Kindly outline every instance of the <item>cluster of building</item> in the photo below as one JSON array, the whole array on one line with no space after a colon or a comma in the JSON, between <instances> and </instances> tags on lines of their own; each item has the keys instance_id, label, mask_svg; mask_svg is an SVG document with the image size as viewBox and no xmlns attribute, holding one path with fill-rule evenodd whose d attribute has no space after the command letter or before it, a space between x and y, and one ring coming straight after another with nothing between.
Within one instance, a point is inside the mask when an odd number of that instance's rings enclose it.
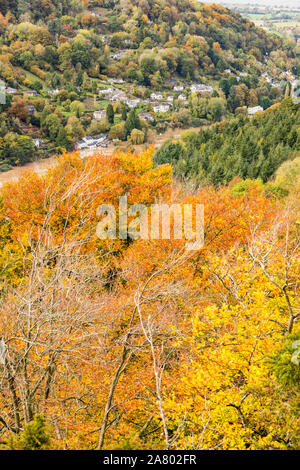
<instances>
[{"instance_id":1,"label":"cluster of building","mask_svg":"<svg viewBox=\"0 0 300 470\"><path fill-rule=\"evenodd\" d=\"M167 101L163 101L165 100L164 96L160 93L154 93L151 93L150 98L151 99L146 101L151 105L154 112L155 113L164 113L169 112L171 107L172 107L173 98L173 96L171 101L170 98L172 97L167 97Z\"/></svg>"},{"instance_id":2,"label":"cluster of building","mask_svg":"<svg viewBox=\"0 0 300 470\"><path fill-rule=\"evenodd\" d=\"M8 87L4 89L5 93L9 95L22 94L22 93L27 96L31 97L35 97L39 94L34 90L30 90L20 91L16 89L11 87Z\"/></svg>"},{"instance_id":3,"label":"cluster of building","mask_svg":"<svg viewBox=\"0 0 300 470\"><path fill-rule=\"evenodd\" d=\"M126 93L122 90L108 87L109 88L101 88L100 90L100 94L104 96L107 100L113 103L122 102L126 103L127 104L129 108L134 108L138 106L141 102L142 101L138 98L131 98L127 97Z\"/></svg>"},{"instance_id":4,"label":"cluster of building","mask_svg":"<svg viewBox=\"0 0 300 470\"><path fill-rule=\"evenodd\" d=\"M284 82L272 79L267 71L266 71L261 74L261 76L267 83L271 85L272 88L281 88L284 86ZM279 78L281 77L283 79L287 79L292 83L296 80L295 76L291 74L291 72L290 71L282 72L280 70L280 74L278 74ZM237 81L239 82L241 78L246 77L248 76L248 72L242 71L243 72L239 72L236 76ZM233 72L229 69L227 69L223 72L229 74L233 74ZM261 62L257 61L258 64L262 66L263 65ZM247 69L250 66L246 66Z\"/></svg>"},{"instance_id":5,"label":"cluster of building","mask_svg":"<svg viewBox=\"0 0 300 470\"><path fill-rule=\"evenodd\" d=\"M123 101L126 97L126 93L123 91L122 90L109 87L105 88L101 88L100 91L100 95L102 95L109 101L114 102Z\"/></svg>"},{"instance_id":6,"label":"cluster of building","mask_svg":"<svg viewBox=\"0 0 300 470\"><path fill-rule=\"evenodd\" d=\"M14 88L8 87L4 90L7 94L12 95L16 94L19 92Z\"/></svg>"},{"instance_id":7,"label":"cluster of building","mask_svg":"<svg viewBox=\"0 0 300 470\"><path fill-rule=\"evenodd\" d=\"M151 105L154 113L165 113L170 111L171 105L170 103L160 102L151 102Z\"/></svg>"},{"instance_id":8,"label":"cluster of building","mask_svg":"<svg viewBox=\"0 0 300 470\"><path fill-rule=\"evenodd\" d=\"M142 100L138 98L128 98L125 92L120 89L109 87L100 88L100 94L104 96L109 101L113 103L124 101L130 108L135 108L142 103L151 105L154 113L166 113L170 111L173 105L174 97L173 95L165 96L161 93L157 92L152 92L149 99ZM171 81L174 85L173 90L176 93L180 93L177 98L181 105L188 105L188 100L184 92L188 86L175 84L177 82ZM190 85L189 87L192 93L200 93L211 94L213 91L213 87L209 85L199 83ZM98 120L105 119L105 115L103 111L98 111L94 113L94 119ZM111 84L120 84L124 83L124 79L112 78L107 81ZM149 118L147 122L150 122Z\"/></svg>"},{"instance_id":9,"label":"cluster of building","mask_svg":"<svg viewBox=\"0 0 300 470\"><path fill-rule=\"evenodd\" d=\"M108 146L109 142L109 140L106 134L99 134L101 135L93 136L87 136L77 142L76 147L80 150L84 150L86 149L93 150L100 147L104 148Z\"/></svg>"},{"instance_id":10,"label":"cluster of building","mask_svg":"<svg viewBox=\"0 0 300 470\"><path fill-rule=\"evenodd\" d=\"M127 54L127 51L119 51L121 52L117 52L110 55L110 59L114 60L118 60L120 59Z\"/></svg>"},{"instance_id":11,"label":"cluster of building","mask_svg":"<svg viewBox=\"0 0 300 470\"><path fill-rule=\"evenodd\" d=\"M111 78L107 80L109 83L114 84L122 84L126 82L121 78Z\"/></svg>"},{"instance_id":12,"label":"cluster of building","mask_svg":"<svg viewBox=\"0 0 300 470\"><path fill-rule=\"evenodd\" d=\"M47 91L50 96L56 96L60 91L60 89L55 89L53 90L49 90Z\"/></svg>"},{"instance_id":13,"label":"cluster of building","mask_svg":"<svg viewBox=\"0 0 300 470\"><path fill-rule=\"evenodd\" d=\"M268 72L264 72L261 76L262 78L274 88L280 88L282 86L281 82L277 81L273 81L271 77L269 76Z\"/></svg>"},{"instance_id":14,"label":"cluster of building","mask_svg":"<svg viewBox=\"0 0 300 470\"><path fill-rule=\"evenodd\" d=\"M201 84L194 84L190 86L190 89L192 93L207 93L209 94L213 92L213 87L209 85Z\"/></svg>"},{"instance_id":15,"label":"cluster of building","mask_svg":"<svg viewBox=\"0 0 300 470\"><path fill-rule=\"evenodd\" d=\"M155 121L155 119L152 114L146 111L143 111L139 113L138 117L143 120L151 124Z\"/></svg>"}]
</instances>

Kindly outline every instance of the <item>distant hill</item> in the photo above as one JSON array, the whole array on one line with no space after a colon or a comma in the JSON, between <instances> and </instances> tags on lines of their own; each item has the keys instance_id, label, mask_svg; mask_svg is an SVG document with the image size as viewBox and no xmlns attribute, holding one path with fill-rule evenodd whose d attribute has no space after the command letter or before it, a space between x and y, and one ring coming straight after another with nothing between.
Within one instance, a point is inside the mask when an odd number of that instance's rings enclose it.
<instances>
[{"instance_id":1,"label":"distant hill","mask_svg":"<svg viewBox=\"0 0 300 470\"><path fill-rule=\"evenodd\" d=\"M262 63L265 56L282 49L285 62L291 62L295 58L292 48L277 37L270 35L239 14L219 5L210 5L188 0L123 0L119 1L99 0L19 0L2 0L0 10L3 15L12 14L11 23L39 23L39 29L43 23L48 31L14 26L11 37L15 39L27 39L36 45L39 34L44 36L40 38L44 46L54 43L58 45L65 41L74 42L80 29L90 31L89 36L85 33L84 37L90 42L91 47L101 49L98 35L108 35L111 48L139 49L139 56L144 51L155 47L164 49L164 51L158 51L159 57L165 62L164 66L169 73L177 72L180 76L191 78L203 75L219 77L221 73L229 68L239 71L256 61ZM84 68L88 68L94 60L84 59L77 54ZM104 68L102 53L100 68ZM73 57L72 61L75 66L77 62Z\"/></svg>"}]
</instances>

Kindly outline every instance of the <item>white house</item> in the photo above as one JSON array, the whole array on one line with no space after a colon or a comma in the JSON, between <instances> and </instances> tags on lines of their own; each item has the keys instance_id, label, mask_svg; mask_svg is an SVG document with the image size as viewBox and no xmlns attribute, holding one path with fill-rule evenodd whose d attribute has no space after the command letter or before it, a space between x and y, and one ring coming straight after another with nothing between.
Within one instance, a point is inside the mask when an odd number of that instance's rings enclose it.
<instances>
[{"instance_id":1,"label":"white house","mask_svg":"<svg viewBox=\"0 0 300 470\"><path fill-rule=\"evenodd\" d=\"M126 100L126 93L121 90L114 90L114 92L110 95L108 99L112 102L115 102L122 101Z\"/></svg>"},{"instance_id":2,"label":"white house","mask_svg":"<svg viewBox=\"0 0 300 470\"><path fill-rule=\"evenodd\" d=\"M110 58L114 60L117 60L121 58L125 55L126 55L127 51L120 51L122 52L118 52L110 55Z\"/></svg>"},{"instance_id":3,"label":"white house","mask_svg":"<svg viewBox=\"0 0 300 470\"><path fill-rule=\"evenodd\" d=\"M155 119L154 118L149 112L143 111L140 113L139 113L138 117L143 120L150 123L154 122Z\"/></svg>"},{"instance_id":4,"label":"white house","mask_svg":"<svg viewBox=\"0 0 300 470\"><path fill-rule=\"evenodd\" d=\"M170 108L170 104L168 103L162 103L152 102L152 107L154 112L157 113L159 112L164 113L168 112Z\"/></svg>"},{"instance_id":5,"label":"white house","mask_svg":"<svg viewBox=\"0 0 300 470\"><path fill-rule=\"evenodd\" d=\"M249 107L248 110L248 114L249 116L253 116L256 113L260 111L263 111L263 108L260 106L256 106L254 107Z\"/></svg>"},{"instance_id":6,"label":"white house","mask_svg":"<svg viewBox=\"0 0 300 470\"><path fill-rule=\"evenodd\" d=\"M44 144L45 146L45 141L42 140L42 139L36 138L38 139L34 139L33 142L35 146L35 147L39 148L43 146Z\"/></svg>"},{"instance_id":7,"label":"white house","mask_svg":"<svg viewBox=\"0 0 300 470\"><path fill-rule=\"evenodd\" d=\"M13 88L9 87L7 88L6 89L6 93L10 95L16 94L17 92L17 90Z\"/></svg>"},{"instance_id":8,"label":"white house","mask_svg":"<svg viewBox=\"0 0 300 470\"><path fill-rule=\"evenodd\" d=\"M263 78L268 82L266 83L271 83L272 81L273 80L269 77L268 72L264 72L261 76Z\"/></svg>"},{"instance_id":9,"label":"white house","mask_svg":"<svg viewBox=\"0 0 300 470\"><path fill-rule=\"evenodd\" d=\"M209 85L201 84L192 84L190 88L192 93L212 93L213 91L213 87Z\"/></svg>"},{"instance_id":10,"label":"white house","mask_svg":"<svg viewBox=\"0 0 300 470\"><path fill-rule=\"evenodd\" d=\"M177 86L174 86L173 90L177 92L184 91L184 86L180 85L175 85Z\"/></svg>"},{"instance_id":11,"label":"white house","mask_svg":"<svg viewBox=\"0 0 300 470\"><path fill-rule=\"evenodd\" d=\"M37 92L34 90L25 90L23 93L27 95L32 97L37 96Z\"/></svg>"},{"instance_id":12,"label":"white house","mask_svg":"<svg viewBox=\"0 0 300 470\"><path fill-rule=\"evenodd\" d=\"M109 141L106 135L105 134L101 134L97 136L87 136L85 137L81 140L77 142L77 148L80 150L88 149L90 150L95 149L99 147L107 147Z\"/></svg>"},{"instance_id":13,"label":"white house","mask_svg":"<svg viewBox=\"0 0 300 470\"><path fill-rule=\"evenodd\" d=\"M125 83L123 79L121 78L111 78L107 81L110 83L115 84L121 84Z\"/></svg>"},{"instance_id":14,"label":"white house","mask_svg":"<svg viewBox=\"0 0 300 470\"><path fill-rule=\"evenodd\" d=\"M113 88L109 87L105 88L100 88L99 90L99 94L107 95L113 93L115 90Z\"/></svg>"},{"instance_id":15,"label":"white house","mask_svg":"<svg viewBox=\"0 0 300 470\"><path fill-rule=\"evenodd\" d=\"M50 96L54 96L58 94L60 90L59 89L55 89L53 90L49 90L48 93Z\"/></svg>"},{"instance_id":16,"label":"white house","mask_svg":"<svg viewBox=\"0 0 300 470\"><path fill-rule=\"evenodd\" d=\"M187 98L184 94L180 94L178 97L178 102L179 100L181 104L188 104L188 102Z\"/></svg>"},{"instance_id":17,"label":"white house","mask_svg":"<svg viewBox=\"0 0 300 470\"><path fill-rule=\"evenodd\" d=\"M101 88L99 91L100 94L104 95L106 99L113 102L120 101L126 98L126 94L122 90L110 88Z\"/></svg>"},{"instance_id":18,"label":"white house","mask_svg":"<svg viewBox=\"0 0 300 470\"><path fill-rule=\"evenodd\" d=\"M141 100L137 98L133 99L126 98L124 101L129 107L130 108L134 108L138 106L141 101Z\"/></svg>"},{"instance_id":19,"label":"white house","mask_svg":"<svg viewBox=\"0 0 300 470\"><path fill-rule=\"evenodd\" d=\"M151 93L150 98L151 100L155 100L158 101L163 100L163 95L159 93Z\"/></svg>"}]
</instances>

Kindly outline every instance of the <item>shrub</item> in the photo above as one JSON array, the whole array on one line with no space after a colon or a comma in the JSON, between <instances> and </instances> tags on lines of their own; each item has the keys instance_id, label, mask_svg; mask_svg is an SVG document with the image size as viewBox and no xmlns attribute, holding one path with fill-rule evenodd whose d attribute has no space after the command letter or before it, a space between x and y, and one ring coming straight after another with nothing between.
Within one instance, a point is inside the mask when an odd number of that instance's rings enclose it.
<instances>
[{"instance_id":1,"label":"shrub","mask_svg":"<svg viewBox=\"0 0 300 470\"><path fill-rule=\"evenodd\" d=\"M31 422L26 425L24 431L16 438L11 438L9 442L9 448L12 450L45 450L50 449L50 436L44 417L41 415L37 414Z\"/></svg>"}]
</instances>

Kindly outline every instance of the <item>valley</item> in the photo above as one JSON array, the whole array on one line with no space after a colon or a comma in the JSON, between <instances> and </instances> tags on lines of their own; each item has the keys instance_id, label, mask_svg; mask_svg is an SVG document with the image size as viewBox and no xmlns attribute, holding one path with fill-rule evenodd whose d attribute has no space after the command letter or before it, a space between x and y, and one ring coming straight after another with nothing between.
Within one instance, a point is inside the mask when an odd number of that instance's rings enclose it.
<instances>
[{"instance_id":1,"label":"valley","mask_svg":"<svg viewBox=\"0 0 300 470\"><path fill-rule=\"evenodd\" d=\"M298 29L298 6L291 0L279 8L270 0L261 7L249 0L231 1L230 6L186 0L0 0L0 453L13 460L17 454L37 467L37 459L72 464L71 458L91 466L121 464L125 465L206 464L241 459L240 467L249 456L260 461L262 456L293 457L300 446L300 65Z\"/></svg>"}]
</instances>

